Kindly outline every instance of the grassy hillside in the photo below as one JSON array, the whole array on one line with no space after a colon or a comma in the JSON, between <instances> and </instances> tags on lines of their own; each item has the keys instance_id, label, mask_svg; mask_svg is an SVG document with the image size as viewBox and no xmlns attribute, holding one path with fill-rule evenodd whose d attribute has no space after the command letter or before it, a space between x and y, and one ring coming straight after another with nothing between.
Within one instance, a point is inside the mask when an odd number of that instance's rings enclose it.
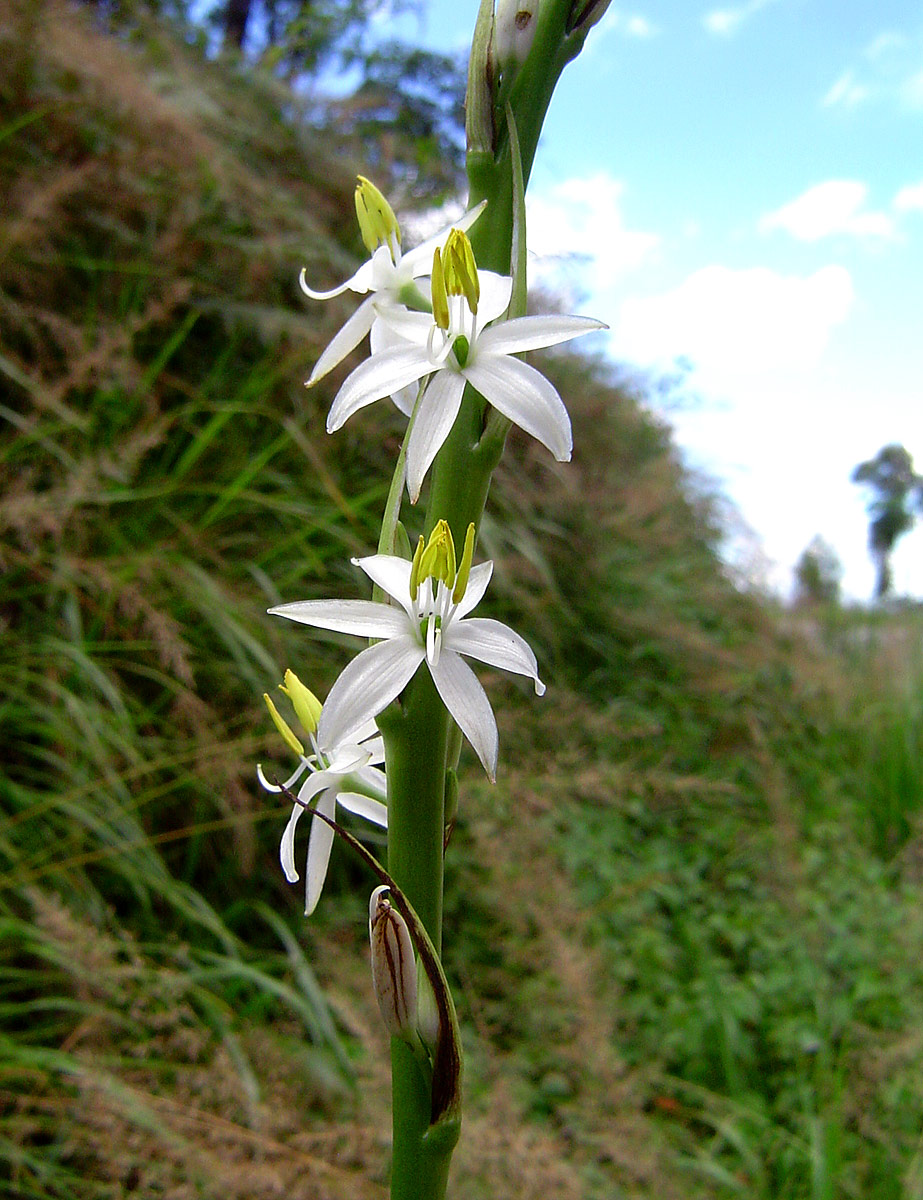
<instances>
[{"instance_id":1,"label":"grassy hillside","mask_svg":"<svg viewBox=\"0 0 923 1200\"><path fill-rule=\"evenodd\" d=\"M345 661L339 638L315 638L264 615L271 602L361 591L348 556L372 549L402 423L380 404L330 439L322 431L331 389L303 390L313 359L348 310L306 305L295 284L302 265L319 287L345 277L357 256L351 200L355 171L332 135L296 121L294 99L271 81L204 61L161 30L110 40L65 5L4 0L0 12L0 632L0 701L5 751L0 786L0 1178L16 1196L86 1200L116 1197L384 1197L387 1150L387 1049L370 994L364 947L368 878L337 852L323 904L309 923L277 866L283 814L255 784L254 762L278 752L259 698L290 665L322 694ZM550 689L540 704L503 679L490 680L501 726L501 782L490 788L468 758L449 861L447 951L467 1044L466 1123L452 1185L458 1200L634 1197L923 1198L920 806L923 678L915 617L782 613L731 584L716 558L716 516L678 464L667 431L606 365L560 354L547 361L575 418L576 461L562 468L531 443L513 439L493 492L482 547L497 562L493 609L530 637Z\"/></svg>"}]
</instances>

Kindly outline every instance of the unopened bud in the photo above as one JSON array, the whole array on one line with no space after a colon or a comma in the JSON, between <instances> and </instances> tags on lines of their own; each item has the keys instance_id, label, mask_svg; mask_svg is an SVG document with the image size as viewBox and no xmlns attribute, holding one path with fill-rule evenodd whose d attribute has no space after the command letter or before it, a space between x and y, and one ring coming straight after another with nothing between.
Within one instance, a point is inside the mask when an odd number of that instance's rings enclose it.
<instances>
[{"instance_id":1,"label":"unopened bud","mask_svg":"<svg viewBox=\"0 0 923 1200\"><path fill-rule=\"evenodd\" d=\"M417 970L418 1005L416 1020L416 1030L423 1042L431 1051L435 1049L440 1030L440 1014L434 993L422 961L418 961Z\"/></svg>"},{"instance_id":2,"label":"unopened bud","mask_svg":"<svg viewBox=\"0 0 923 1200\"><path fill-rule=\"evenodd\" d=\"M501 71L506 72L522 64L528 55L534 39L540 0L497 0L494 33L494 52Z\"/></svg>"},{"instance_id":3,"label":"unopened bud","mask_svg":"<svg viewBox=\"0 0 923 1200\"><path fill-rule=\"evenodd\" d=\"M406 922L391 904L388 887L383 885L376 888L371 895L369 910L369 925L373 987L383 1020L391 1035L411 1039L416 1036L417 1005L417 969L412 942Z\"/></svg>"}]
</instances>

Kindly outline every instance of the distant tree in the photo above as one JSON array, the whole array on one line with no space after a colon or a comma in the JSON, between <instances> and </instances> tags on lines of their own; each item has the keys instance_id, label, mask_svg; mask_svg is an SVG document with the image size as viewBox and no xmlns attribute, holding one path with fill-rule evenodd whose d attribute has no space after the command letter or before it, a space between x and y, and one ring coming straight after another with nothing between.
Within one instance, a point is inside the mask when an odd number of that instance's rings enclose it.
<instances>
[{"instance_id":1,"label":"distant tree","mask_svg":"<svg viewBox=\"0 0 923 1200\"><path fill-rule=\"evenodd\" d=\"M390 179L402 206L436 203L461 191L464 174L464 97L466 85L465 62L458 58L408 46L394 41L374 47L370 52L356 56L355 65L362 79L353 93L328 104L328 118L334 123L338 137L353 143L353 153L381 177Z\"/></svg>"},{"instance_id":2,"label":"distant tree","mask_svg":"<svg viewBox=\"0 0 923 1200\"><path fill-rule=\"evenodd\" d=\"M875 598L880 599L886 596L892 588L891 554L898 539L913 527L915 520L915 509L919 511L923 502L923 478L915 473L912 456L901 444L889 444L881 449L874 458L858 465L851 474L852 481L868 489L867 511L869 516L869 551L876 568Z\"/></svg>"},{"instance_id":3,"label":"distant tree","mask_svg":"<svg viewBox=\"0 0 923 1200\"><path fill-rule=\"evenodd\" d=\"M440 54L380 36L382 16L392 16L412 7L415 0L214 0L208 18L224 49L238 49L297 87L308 79L339 77L351 86L336 97L314 92L315 102L304 110L318 127L334 125L338 140L381 179L388 179L402 206L436 203L460 191L464 175L464 102L467 62L462 57Z\"/></svg>"},{"instance_id":4,"label":"distant tree","mask_svg":"<svg viewBox=\"0 0 923 1200\"><path fill-rule=\"evenodd\" d=\"M223 43L225 47L232 46L238 50L242 49L248 28L252 6L251 0L226 0L223 15Z\"/></svg>"},{"instance_id":5,"label":"distant tree","mask_svg":"<svg viewBox=\"0 0 923 1200\"><path fill-rule=\"evenodd\" d=\"M224 48L235 48L261 58L290 80L315 76L323 66L332 66L342 70L352 65L365 46L374 17L394 16L410 4L410 0L213 0L209 8L199 10L218 31ZM184 0L192 8L191 0Z\"/></svg>"},{"instance_id":6,"label":"distant tree","mask_svg":"<svg viewBox=\"0 0 923 1200\"><path fill-rule=\"evenodd\" d=\"M801 555L795 567L796 599L799 603L820 603L833 604L838 603L843 567L835 551L820 535L814 537Z\"/></svg>"}]
</instances>

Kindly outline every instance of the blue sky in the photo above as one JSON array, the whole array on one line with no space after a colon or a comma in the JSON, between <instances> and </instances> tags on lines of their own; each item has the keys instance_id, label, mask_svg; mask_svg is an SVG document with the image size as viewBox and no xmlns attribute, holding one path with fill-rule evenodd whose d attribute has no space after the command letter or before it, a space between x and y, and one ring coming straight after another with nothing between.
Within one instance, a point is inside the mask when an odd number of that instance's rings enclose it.
<instances>
[{"instance_id":1,"label":"blue sky","mask_svg":"<svg viewBox=\"0 0 923 1200\"><path fill-rule=\"evenodd\" d=\"M712 6L677 0L620 5L614 2L560 82L543 135L530 190L529 231L533 277L563 290L575 310L607 320L612 358L654 377L686 362L685 379L667 413L686 458L717 481L760 541L759 554L745 538L737 546L752 569L784 593L796 558L816 533L832 544L844 564L846 594L865 599L873 587L862 493L848 480L853 467L892 440L904 443L923 465L923 5L891 0L867 3L820 0L753 0ZM431 0L406 32L441 50L456 48L469 40L477 4ZM894 560L897 591L923 596L923 527L902 541Z\"/></svg>"}]
</instances>

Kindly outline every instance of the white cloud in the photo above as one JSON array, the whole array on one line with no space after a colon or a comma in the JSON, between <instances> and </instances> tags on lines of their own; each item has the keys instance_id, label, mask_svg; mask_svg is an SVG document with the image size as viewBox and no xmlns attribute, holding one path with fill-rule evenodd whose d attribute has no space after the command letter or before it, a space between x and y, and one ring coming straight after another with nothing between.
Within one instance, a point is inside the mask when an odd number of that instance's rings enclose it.
<instances>
[{"instance_id":1,"label":"white cloud","mask_svg":"<svg viewBox=\"0 0 923 1200\"><path fill-rule=\"evenodd\" d=\"M696 271L674 290L658 296L630 298L623 303L614 334L616 356L646 365L662 365L683 357L690 360L709 387L746 386L758 373L807 369L819 363L833 329L848 317L854 296L850 274L843 266L829 265L806 277L788 276L766 267L737 270L713 264Z\"/></svg>"},{"instance_id":2,"label":"white cloud","mask_svg":"<svg viewBox=\"0 0 923 1200\"><path fill-rule=\"evenodd\" d=\"M659 35L661 31L660 28L643 15L610 8L605 15L599 33L594 30L595 36L590 37L582 54L584 60L589 54L598 58L605 52L602 48L607 41L602 34L639 40L647 40Z\"/></svg>"},{"instance_id":3,"label":"white cloud","mask_svg":"<svg viewBox=\"0 0 923 1200\"><path fill-rule=\"evenodd\" d=\"M841 106L847 108L853 108L864 102L870 95L870 90L868 86L858 82L852 70L846 70L832 86L822 100L823 106L830 107Z\"/></svg>"},{"instance_id":4,"label":"white cloud","mask_svg":"<svg viewBox=\"0 0 923 1200\"><path fill-rule=\"evenodd\" d=\"M902 51L909 43L908 38L903 34L891 30L887 30L875 36L862 52L866 58L872 61L879 60L892 53Z\"/></svg>"},{"instance_id":5,"label":"white cloud","mask_svg":"<svg viewBox=\"0 0 923 1200\"><path fill-rule=\"evenodd\" d=\"M703 16L702 22L707 31L713 34L721 36L728 36L734 33L741 24L755 14L777 0L748 0L748 2L731 8L711 10Z\"/></svg>"},{"instance_id":6,"label":"white cloud","mask_svg":"<svg viewBox=\"0 0 923 1200\"><path fill-rule=\"evenodd\" d=\"M570 302L583 303L583 296L599 297L598 302L608 307L616 287L625 277L646 262L656 250L661 238L654 234L626 228L621 211L624 184L603 172L584 178L571 178L538 190L528 196L527 219L531 277L545 286L568 293ZM594 314L606 320L605 313ZM574 278L580 281L575 289Z\"/></svg>"},{"instance_id":7,"label":"white cloud","mask_svg":"<svg viewBox=\"0 0 923 1200\"><path fill-rule=\"evenodd\" d=\"M789 203L761 218L759 225L761 232L781 229L802 241L815 241L834 235L846 235L858 237L890 237L895 233L892 218L887 213L870 210L865 207L868 190L867 186L859 181L845 180L830 180L813 186Z\"/></svg>"},{"instance_id":8,"label":"white cloud","mask_svg":"<svg viewBox=\"0 0 923 1200\"><path fill-rule=\"evenodd\" d=\"M923 108L923 69L912 73L903 79L900 85L899 93L900 99L905 107L916 111Z\"/></svg>"},{"instance_id":9,"label":"white cloud","mask_svg":"<svg viewBox=\"0 0 923 1200\"><path fill-rule=\"evenodd\" d=\"M825 95L822 102L827 107L853 108L862 103L877 100L886 100L913 111L923 110L923 70L919 67L923 53L923 33L912 36L886 29L877 35L865 46L857 62L843 71Z\"/></svg>"},{"instance_id":10,"label":"white cloud","mask_svg":"<svg viewBox=\"0 0 923 1200\"><path fill-rule=\"evenodd\" d=\"M659 29L650 22L645 17L638 15L625 18L623 25L624 32L629 36L641 38L649 38L659 33Z\"/></svg>"},{"instance_id":11,"label":"white cloud","mask_svg":"<svg viewBox=\"0 0 923 1200\"><path fill-rule=\"evenodd\" d=\"M894 208L899 212L919 211L923 212L923 179L919 183L903 186L897 193L894 200Z\"/></svg>"}]
</instances>

